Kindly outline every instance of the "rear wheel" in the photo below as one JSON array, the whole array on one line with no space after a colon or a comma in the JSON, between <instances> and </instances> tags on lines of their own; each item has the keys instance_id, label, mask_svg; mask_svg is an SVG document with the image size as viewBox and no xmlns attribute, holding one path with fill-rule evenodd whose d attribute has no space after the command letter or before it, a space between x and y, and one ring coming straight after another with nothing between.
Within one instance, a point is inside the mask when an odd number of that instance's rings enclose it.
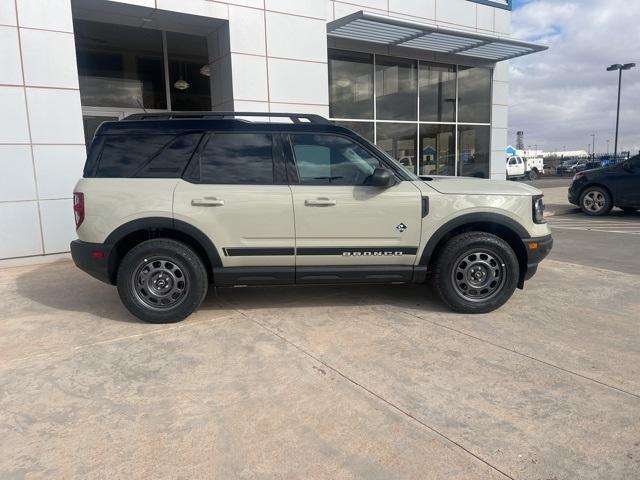
<instances>
[{"instance_id":1,"label":"rear wheel","mask_svg":"<svg viewBox=\"0 0 640 480\"><path fill-rule=\"evenodd\" d=\"M539 177L538 172L537 170L533 169L528 172L528 179L531 180L535 180Z\"/></svg>"},{"instance_id":2,"label":"rear wheel","mask_svg":"<svg viewBox=\"0 0 640 480\"><path fill-rule=\"evenodd\" d=\"M117 277L117 289L124 306L134 315L142 320L153 323L173 323L184 319L198 308L206 295L208 285L207 274L201 259L191 248L184 244L170 239L153 239L139 244L127 253L120 264Z\"/></svg>"},{"instance_id":3,"label":"rear wheel","mask_svg":"<svg viewBox=\"0 0 640 480\"><path fill-rule=\"evenodd\" d=\"M493 311L505 304L513 294L517 286L519 275L519 264L515 253L508 243L496 236L485 232L469 232L453 237L444 245L435 262L433 272L433 283L436 291L442 300L455 311L463 313L485 313Z\"/></svg>"},{"instance_id":4,"label":"rear wheel","mask_svg":"<svg viewBox=\"0 0 640 480\"><path fill-rule=\"evenodd\" d=\"M592 216L601 216L609 214L613 206L611 196L608 191L600 187L587 187L582 194L580 200L580 209L586 214Z\"/></svg>"}]
</instances>

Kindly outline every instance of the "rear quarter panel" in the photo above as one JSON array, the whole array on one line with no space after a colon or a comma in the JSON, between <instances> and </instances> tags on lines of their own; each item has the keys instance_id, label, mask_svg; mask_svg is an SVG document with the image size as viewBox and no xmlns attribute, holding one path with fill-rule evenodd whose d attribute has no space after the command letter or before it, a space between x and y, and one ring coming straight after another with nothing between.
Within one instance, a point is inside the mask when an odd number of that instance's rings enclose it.
<instances>
[{"instance_id":1,"label":"rear quarter panel","mask_svg":"<svg viewBox=\"0 0 640 480\"><path fill-rule=\"evenodd\" d=\"M136 219L152 217L160 217L173 218L172 212L173 194L177 179L138 179L116 178L83 178L77 184L74 191L84 193L85 211L85 218L77 233L79 239L86 242L103 243L110 233L120 226Z\"/></svg>"}]
</instances>

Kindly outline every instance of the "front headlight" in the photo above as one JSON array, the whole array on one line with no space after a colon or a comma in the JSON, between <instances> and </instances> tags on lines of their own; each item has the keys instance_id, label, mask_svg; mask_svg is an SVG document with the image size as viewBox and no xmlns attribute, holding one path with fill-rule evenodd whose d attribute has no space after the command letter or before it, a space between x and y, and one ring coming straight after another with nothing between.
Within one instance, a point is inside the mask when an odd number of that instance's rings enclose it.
<instances>
[{"instance_id":1,"label":"front headlight","mask_svg":"<svg viewBox=\"0 0 640 480\"><path fill-rule=\"evenodd\" d=\"M543 196L533 196L533 219L534 223L538 224L542 224L546 223L544 219L544 215L545 205L543 200Z\"/></svg>"},{"instance_id":2,"label":"front headlight","mask_svg":"<svg viewBox=\"0 0 640 480\"><path fill-rule=\"evenodd\" d=\"M577 180L584 176L584 173L582 172L577 172L572 179L572 182Z\"/></svg>"}]
</instances>

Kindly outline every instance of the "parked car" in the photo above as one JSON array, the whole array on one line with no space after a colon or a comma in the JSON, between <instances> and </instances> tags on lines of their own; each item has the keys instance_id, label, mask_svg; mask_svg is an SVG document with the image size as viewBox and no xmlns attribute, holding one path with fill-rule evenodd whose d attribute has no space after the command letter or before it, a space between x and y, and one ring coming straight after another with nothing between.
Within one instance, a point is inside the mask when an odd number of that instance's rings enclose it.
<instances>
[{"instance_id":1,"label":"parked car","mask_svg":"<svg viewBox=\"0 0 640 480\"><path fill-rule=\"evenodd\" d=\"M236 117L265 117L264 112L242 113L189 113L135 114L121 121L102 123L89 149L83 177L74 188L74 208L78 239L70 244L75 265L105 282L116 285L123 304L134 315L151 323L179 322L199 307L210 286L361 283L424 283L428 277L441 299L455 311L470 313L490 312L501 306L536 273L537 266L550 251L553 241L543 215L542 192L530 186L482 179L435 177L422 181L373 144L351 131L316 115L268 114L273 117L289 117L293 123L250 122Z\"/></svg>"},{"instance_id":2,"label":"parked car","mask_svg":"<svg viewBox=\"0 0 640 480\"><path fill-rule=\"evenodd\" d=\"M580 207L585 214L593 216L607 215L615 205L625 211L632 212L640 209L640 155L624 162L612 166L583 171L576 174L569 188L568 197L570 203Z\"/></svg>"},{"instance_id":3,"label":"parked car","mask_svg":"<svg viewBox=\"0 0 640 480\"><path fill-rule=\"evenodd\" d=\"M555 172L559 175L564 175L573 173L575 172L572 172L573 167L579 163L579 160L568 160L561 162L558 166Z\"/></svg>"}]
</instances>

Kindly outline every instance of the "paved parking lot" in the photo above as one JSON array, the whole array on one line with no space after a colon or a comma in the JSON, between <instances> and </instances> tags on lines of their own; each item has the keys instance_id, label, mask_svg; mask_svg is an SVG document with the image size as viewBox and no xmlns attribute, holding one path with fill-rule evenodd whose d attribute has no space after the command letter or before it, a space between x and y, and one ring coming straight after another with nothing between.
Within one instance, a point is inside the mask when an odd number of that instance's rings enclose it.
<instances>
[{"instance_id":1,"label":"paved parking lot","mask_svg":"<svg viewBox=\"0 0 640 480\"><path fill-rule=\"evenodd\" d=\"M638 276L551 260L543 264L538 276L504 308L492 314L473 317L449 313L424 287L336 287L227 289L210 295L200 311L183 323L168 326L141 324L126 313L112 288L87 277L68 262L0 270L0 286L4 308L0 315L0 478L259 478L468 479L483 478L564 479L628 479L640 477L640 300Z\"/></svg>"}]
</instances>

